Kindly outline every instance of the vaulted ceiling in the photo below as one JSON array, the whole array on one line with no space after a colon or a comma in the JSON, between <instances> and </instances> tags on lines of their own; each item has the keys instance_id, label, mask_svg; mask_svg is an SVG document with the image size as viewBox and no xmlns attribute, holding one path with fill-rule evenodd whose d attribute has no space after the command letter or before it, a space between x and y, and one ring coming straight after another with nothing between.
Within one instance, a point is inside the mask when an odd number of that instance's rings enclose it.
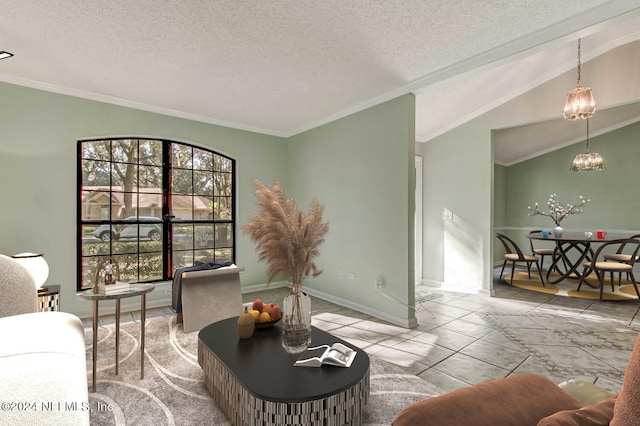
<instances>
[{"instance_id":1,"label":"vaulted ceiling","mask_svg":"<svg viewBox=\"0 0 640 426\"><path fill-rule=\"evenodd\" d=\"M242 129L287 137L406 93L416 93L416 141L426 141L531 88L533 82L543 82L575 67L575 43L578 37L590 37L594 42L583 54L587 59L615 46L640 27L637 20L640 13L637 0L533 0L510 2L462 0L448 1L309 0L237 1L103 0L66 1L0 0L0 48L16 56L0 61L0 81L62 93ZM496 79L496 71L510 66L509 78Z\"/></svg>"}]
</instances>

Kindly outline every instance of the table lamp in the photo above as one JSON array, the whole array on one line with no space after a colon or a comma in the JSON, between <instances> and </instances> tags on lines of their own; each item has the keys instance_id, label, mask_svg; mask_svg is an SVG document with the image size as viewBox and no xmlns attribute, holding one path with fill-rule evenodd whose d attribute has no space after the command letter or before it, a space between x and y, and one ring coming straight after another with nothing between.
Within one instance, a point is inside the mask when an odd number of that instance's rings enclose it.
<instances>
[{"instance_id":1,"label":"table lamp","mask_svg":"<svg viewBox=\"0 0 640 426\"><path fill-rule=\"evenodd\" d=\"M48 277L49 273L49 268L47 263L42 254L38 254L26 252L10 256L16 261L22 265L31 275L35 283L35 286L38 292L46 291L46 287L42 288Z\"/></svg>"}]
</instances>

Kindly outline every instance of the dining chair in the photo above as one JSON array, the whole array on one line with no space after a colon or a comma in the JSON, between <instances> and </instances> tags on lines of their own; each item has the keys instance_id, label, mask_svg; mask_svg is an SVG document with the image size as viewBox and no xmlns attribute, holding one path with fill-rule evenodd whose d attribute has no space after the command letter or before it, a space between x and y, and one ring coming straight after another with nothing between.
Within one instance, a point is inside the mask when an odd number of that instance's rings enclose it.
<instances>
[{"instance_id":1,"label":"dining chair","mask_svg":"<svg viewBox=\"0 0 640 426\"><path fill-rule=\"evenodd\" d=\"M542 269L544 262L545 256L553 256L554 248L545 248L535 247L533 243L533 239L529 239L531 250L532 255L540 256L540 265ZM534 230L529 233L529 235L539 235L543 230Z\"/></svg>"},{"instance_id":2,"label":"dining chair","mask_svg":"<svg viewBox=\"0 0 640 426\"><path fill-rule=\"evenodd\" d=\"M613 261L618 262L627 263L631 260L631 256L628 252L624 252L626 244L621 244L616 253L610 254L606 254L602 257L607 261ZM640 239L640 234L635 234L628 238L635 239ZM618 283L620 287L621 281L622 273L619 273L619 277ZM638 260L639 259L634 259L634 262Z\"/></svg>"},{"instance_id":3,"label":"dining chair","mask_svg":"<svg viewBox=\"0 0 640 426\"><path fill-rule=\"evenodd\" d=\"M531 249L531 254L540 257L540 267L543 269L544 260L545 256L550 256L552 260L552 265L554 264L553 260L553 256L555 251L555 247L534 247L534 238L529 238ZM537 236L541 234L542 230L539 229L537 230L530 231L529 235L535 235ZM566 263L565 266L566 269Z\"/></svg>"},{"instance_id":4,"label":"dining chair","mask_svg":"<svg viewBox=\"0 0 640 426\"><path fill-rule=\"evenodd\" d=\"M513 278L515 271L515 267L516 263L526 263L529 279L531 279L531 264L535 263L539 274L542 285L545 286L543 277L542 276L538 257L533 255L528 255L524 254L517 244L511 239L505 235L498 232L496 235L503 245L505 250L504 260L500 276L501 280L507 262L511 262L512 266L511 283L513 286Z\"/></svg>"},{"instance_id":5,"label":"dining chair","mask_svg":"<svg viewBox=\"0 0 640 426\"><path fill-rule=\"evenodd\" d=\"M612 291L614 291L614 273L627 273L634 287L639 299L640 299L640 293L633 272L634 263L638 260L638 252L640 249L640 240L631 238L613 240L605 243L600 246L595 253L592 259L583 263L584 269L579 281L577 291L579 291L587 276L593 271L597 276L600 290L600 300L603 301L604 282L604 278L607 272L610 274ZM627 262L622 262L606 261L604 251L611 248L613 246L618 246L618 250L622 247L631 250L630 257Z\"/></svg>"}]
</instances>

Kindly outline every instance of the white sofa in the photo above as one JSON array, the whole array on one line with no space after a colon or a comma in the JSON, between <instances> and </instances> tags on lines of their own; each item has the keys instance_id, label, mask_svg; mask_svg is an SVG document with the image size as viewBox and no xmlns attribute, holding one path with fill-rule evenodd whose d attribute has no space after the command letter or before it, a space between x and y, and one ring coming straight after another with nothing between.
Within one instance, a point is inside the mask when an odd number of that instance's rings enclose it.
<instances>
[{"instance_id":1,"label":"white sofa","mask_svg":"<svg viewBox=\"0 0 640 426\"><path fill-rule=\"evenodd\" d=\"M89 406L84 333L83 325L79 318L71 314L60 312L41 312L16 315L0 318L0 401L0 424L5 425L89 425Z\"/></svg>"}]
</instances>

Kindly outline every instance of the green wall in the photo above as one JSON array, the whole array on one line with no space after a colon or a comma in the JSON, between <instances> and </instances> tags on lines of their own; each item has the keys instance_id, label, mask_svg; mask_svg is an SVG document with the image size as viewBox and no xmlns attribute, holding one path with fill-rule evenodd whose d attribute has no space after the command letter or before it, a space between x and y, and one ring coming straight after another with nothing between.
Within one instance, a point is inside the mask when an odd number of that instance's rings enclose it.
<instances>
[{"instance_id":1,"label":"green wall","mask_svg":"<svg viewBox=\"0 0 640 426\"><path fill-rule=\"evenodd\" d=\"M605 170L592 172L571 172L568 168L576 154L584 151L586 146L584 141L506 168L505 178L506 186L504 201L506 208L506 221L499 220L499 214L495 216L495 228L505 227L508 234L526 248L530 245L524 237L527 231L535 228L552 229L555 225L549 217L528 215L528 206L538 202L541 209L546 210L546 204L550 194L556 193L558 201L564 204L577 202L581 194L592 201L584 206L582 215L570 215L561 224L567 231L592 231L603 229L613 233L632 233L640 229L640 222L638 214L640 210L640 191L635 183L637 179L637 165L640 158L640 146L638 139L640 132L640 123L636 123L590 139L590 150L601 154L605 161ZM495 249L494 260L499 261L502 257L502 251ZM497 195L494 199L496 212L501 201ZM496 195L498 192L497 187L503 184L496 178Z\"/></svg>"},{"instance_id":2,"label":"green wall","mask_svg":"<svg viewBox=\"0 0 640 426\"><path fill-rule=\"evenodd\" d=\"M494 196L494 163L492 136L499 129L508 129L528 123L535 123L560 118L567 90L575 85L575 68L535 87L528 85L512 92L504 92L498 83L494 89L504 103L494 107L480 115L420 145L417 150L424 159L423 270L422 281L432 285L456 288L471 287L487 293L492 292L493 280L493 265L499 242L495 239ZM639 59L636 42L618 47L584 63L582 70L589 78L589 86L596 90L599 111L637 101L640 97L640 84L620 84L620 82L636 82ZM517 202L522 208L535 201L544 203L552 189L564 198L573 195L564 193L563 182L567 175L570 162L577 153L585 151L582 143L563 159L554 159L561 154L553 153L550 162L558 161L553 170L564 173L561 177L541 175L535 178L554 183L531 191L540 184L534 179L522 183L519 190L534 195L511 204L512 189L507 189L509 205L513 208ZM588 206L587 211L595 221L595 200L594 192L588 187L579 188L594 199L593 205ZM637 161L633 149L629 154L623 153L626 163ZM620 191L621 182L610 180L611 190ZM443 209L453 212L452 219L442 220ZM568 218L566 227L581 226L578 222ZM507 210L507 219L503 226L514 226ZM627 204L608 204L611 211ZM609 168L614 167L613 162L605 157ZM513 186L510 172L506 181ZM551 170L550 164L544 163L545 170ZM539 75L530 82L541 81ZM524 235L524 230L518 230L519 235ZM434 110L443 106L433 105ZM632 182L633 178L627 177L627 181ZM529 229L536 225L530 222Z\"/></svg>"},{"instance_id":3,"label":"green wall","mask_svg":"<svg viewBox=\"0 0 640 426\"><path fill-rule=\"evenodd\" d=\"M414 312L402 303L413 305L414 293L413 260L414 188L415 161L414 136L415 99L413 95L406 95L293 137L288 142L288 166L291 171L291 193L300 207L306 206L314 195L325 205L325 217L331 224L318 262L324 273L305 284L310 291L323 297L394 322L410 326L415 324ZM403 302L392 301L375 287L378 278L383 280L383 291L393 298ZM354 279L349 279L349 274L355 274Z\"/></svg>"},{"instance_id":4,"label":"green wall","mask_svg":"<svg viewBox=\"0 0 640 426\"><path fill-rule=\"evenodd\" d=\"M61 284L61 309L83 316L90 316L91 304L76 297L76 143L78 139L111 136L137 136L167 138L212 148L236 159L238 165L237 206L239 223L245 223L255 209L252 181L255 177L266 182L278 180L287 186L289 173L284 160L286 145L283 139L164 115L7 84L0 83L0 197L3 207L0 214L0 253L9 255L25 251L43 252L50 267L49 284ZM246 235L239 233L237 237L237 264L247 269L240 277L244 287L265 283L266 264L258 263L254 247ZM149 298L149 305L167 305L170 297L164 294L164 288L158 288ZM131 299L125 302L139 306L139 301Z\"/></svg>"},{"instance_id":5,"label":"green wall","mask_svg":"<svg viewBox=\"0 0 640 426\"><path fill-rule=\"evenodd\" d=\"M0 83L0 198L3 202L0 218L0 253L9 255L26 251L43 252L50 267L49 284L61 284L61 309L85 317L91 316L91 305L76 295L76 144L79 139L122 136L154 137L186 142L214 149L237 160L237 218L239 226L256 212L253 178L268 184L278 180L305 210L314 194L326 206L325 215L332 225L318 263L326 272L304 284L323 297L380 316L396 323L412 325L415 318L408 308L375 292L375 279L382 278L387 292L405 303L413 303L413 249L410 237L413 232L413 174L414 96L407 95L296 136L289 140L165 115L8 84ZM253 243L241 231L237 236L237 265L246 268L240 279L245 290L262 287L266 280L266 264L259 263ZM169 283L163 283L148 298L148 306L167 306L170 302ZM139 300L123 300L123 310L139 308ZM106 313L114 308L105 302L100 312ZM355 280L348 280L348 273L355 273ZM337 279L339 270L343 273L342 280Z\"/></svg>"},{"instance_id":6,"label":"green wall","mask_svg":"<svg viewBox=\"0 0 640 426\"><path fill-rule=\"evenodd\" d=\"M493 213L494 226L495 228L506 226L507 218L507 205L506 201L507 199L506 195L507 189L507 167L495 164L494 167L494 209Z\"/></svg>"},{"instance_id":7,"label":"green wall","mask_svg":"<svg viewBox=\"0 0 640 426\"><path fill-rule=\"evenodd\" d=\"M491 131L480 119L475 119L427 142L419 144L417 151L424 159L423 182L423 270L422 279L425 284L454 291L469 292L490 292L492 282L490 268L491 259L490 248L492 201L492 180L493 176L491 142ZM450 218L443 218L443 212L451 213Z\"/></svg>"}]
</instances>

